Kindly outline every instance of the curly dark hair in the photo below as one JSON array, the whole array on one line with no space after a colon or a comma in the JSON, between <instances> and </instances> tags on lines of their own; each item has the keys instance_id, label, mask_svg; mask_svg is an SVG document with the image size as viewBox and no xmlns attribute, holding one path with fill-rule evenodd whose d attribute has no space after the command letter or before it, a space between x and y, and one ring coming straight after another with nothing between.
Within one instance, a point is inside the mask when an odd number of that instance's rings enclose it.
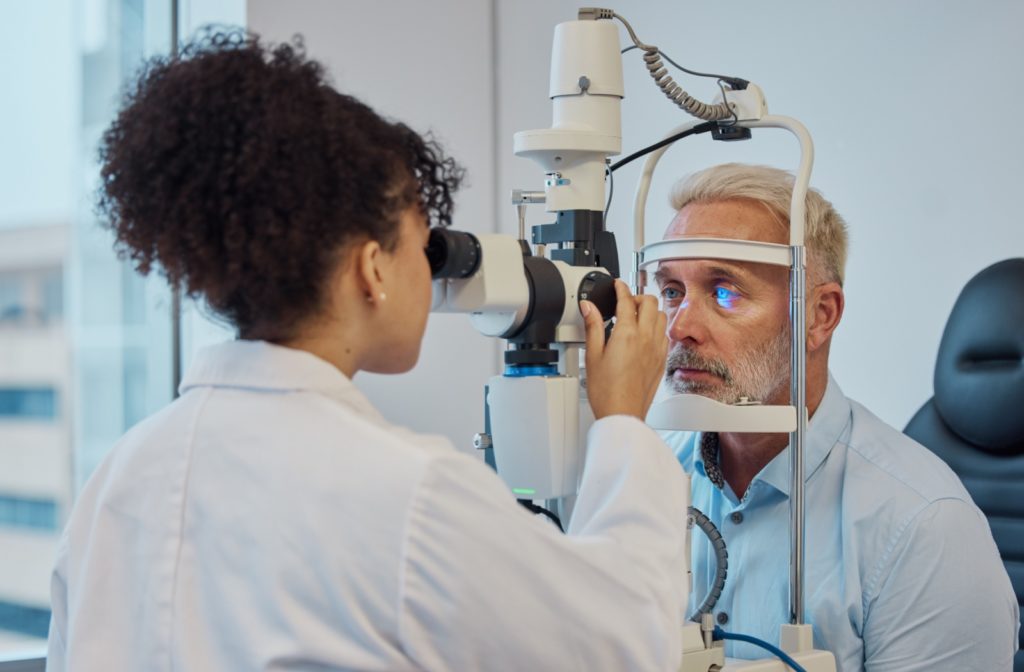
<instances>
[{"instance_id":1,"label":"curly dark hair","mask_svg":"<svg viewBox=\"0 0 1024 672\"><path fill-rule=\"evenodd\" d=\"M300 36L281 45L263 45L257 36L238 30L224 32L209 29L176 56L151 59L127 94L121 111L100 142L102 184L97 210L115 234L120 255L130 257L139 272L147 275L156 264L171 284L194 298L202 297L213 311L236 327L241 338L285 340L324 304L326 280L341 261L341 250L352 241L377 240L388 251L395 247L400 212L418 203L433 225L450 225L454 194L465 173L430 136L424 138L402 123L386 121L363 103L330 87L322 65L306 58Z\"/></svg>"}]
</instances>

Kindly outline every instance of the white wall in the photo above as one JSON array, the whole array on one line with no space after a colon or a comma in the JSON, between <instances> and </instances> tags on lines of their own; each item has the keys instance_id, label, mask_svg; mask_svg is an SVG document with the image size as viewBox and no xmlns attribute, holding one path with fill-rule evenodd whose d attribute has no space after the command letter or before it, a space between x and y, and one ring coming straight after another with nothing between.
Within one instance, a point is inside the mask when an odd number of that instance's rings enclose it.
<instances>
[{"instance_id":1,"label":"white wall","mask_svg":"<svg viewBox=\"0 0 1024 672\"><path fill-rule=\"evenodd\" d=\"M812 182L834 203L850 224L852 245L847 277L847 309L834 343L831 368L845 391L900 429L932 392L932 373L941 332L958 291L973 274L999 259L1024 255L1024 229L1019 206L1020 182L1024 175L1024 129L1012 117L1024 104L1024 91L1017 84L1024 69L1024 53L1019 34L1024 21L1024 4L1008 0L979 3L915 0L844 3L806 0L772 3L741 0L727 4L654 0L610 4L631 22L641 40L657 45L681 64L696 70L742 76L764 87L771 111L803 120L815 139L817 154ZM527 163L510 155L511 133L517 129L550 125L546 94L551 28L556 22L574 18L578 3L561 0L499 1L499 195L512 186L539 186L539 180ZM656 174L648 206L648 240L659 238L672 215L666 199L672 181L693 170L733 159L795 168L797 145L784 131L760 131L751 142L728 145L703 137L685 141L667 153ZM637 51L625 54L626 98L623 106L624 154L644 146L687 118L652 85ZM623 253L629 253L632 195L642 161L616 172L616 191L610 219ZM717 90L714 82L672 73L690 92L709 101Z\"/></svg>"},{"instance_id":2,"label":"white wall","mask_svg":"<svg viewBox=\"0 0 1024 672\"><path fill-rule=\"evenodd\" d=\"M453 228L479 232L494 231L494 180L491 4L474 0L391 0L384 2L313 0L248 0L248 28L273 41L284 41L301 32L309 54L327 65L338 90L355 95L384 115L403 121L419 131L432 130L454 157L467 168L469 184L459 193ZM463 315L431 315L419 364L411 373L400 376L356 375L356 382L389 419L420 431L446 434L458 447L469 449L473 433L483 430L483 384L496 370L499 342L479 336Z\"/></svg>"},{"instance_id":3,"label":"white wall","mask_svg":"<svg viewBox=\"0 0 1024 672\"><path fill-rule=\"evenodd\" d=\"M772 112L800 118L815 137L817 156L812 180L849 220L852 244L847 281L847 310L833 346L832 369L846 392L899 428L931 394L933 365L942 329L959 289L975 272L1000 259L1024 255L1024 227L1018 220L1017 183L1024 174L1024 129L1011 118L1024 104L1024 93L1017 85L1024 60L1017 33L1024 22L1024 5L1010 0L991 0L983 4L914 0L841 3L795 0L782 4L740 0L729 5L653 0L611 5L631 21L641 37L692 68L742 76L763 86ZM439 132L455 155L470 167L471 186L461 196L456 227L514 232L514 214L505 201L512 187L540 188L541 178L531 163L511 155L512 132L551 124L547 84L552 29L557 22L574 18L579 3L562 0L496 0L492 3L469 0L355 2L250 0L249 27L278 40L302 31L312 54L330 64L339 88L358 94L385 113ZM497 343L482 341L459 316L433 316L421 364L411 375L387 381L364 375L360 383L392 419L457 437L469 436L479 425L479 385L490 372ZM715 163L736 160L794 167L797 158L796 143L781 131L761 131L752 142L728 145L701 138L685 141L667 154L655 178L648 210L649 240L659 236L671 216L666 193L676 177ZM636 51L625 54L624 152L647 145L686 119L651 83ZM632 195L639 163L618 171L610 220L625 261L629 252ZM716 91L713 81L676 77L697 96L710 100ZM532 211L530 224L548 220L539 209Z\"/></svg>"}]
</instances>

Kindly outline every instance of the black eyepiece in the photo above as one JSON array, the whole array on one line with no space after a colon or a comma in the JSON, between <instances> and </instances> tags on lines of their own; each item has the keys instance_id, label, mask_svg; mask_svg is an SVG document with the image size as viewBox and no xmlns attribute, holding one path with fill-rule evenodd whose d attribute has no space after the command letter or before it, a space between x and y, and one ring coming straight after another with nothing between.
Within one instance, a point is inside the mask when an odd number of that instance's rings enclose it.
<instances>
[{"instance_id":1,"label":"black eyepiece","mask_svg":"<svg viewBox=\"0 0 1024 672\"><path fill-rule=\"evenodd\" d=\"M480 242L473 234L434 227L430 232L426 254L429 261L433 278L466 278L475 273L479 267L482 254Z\"/></svg>"}]
</instances>

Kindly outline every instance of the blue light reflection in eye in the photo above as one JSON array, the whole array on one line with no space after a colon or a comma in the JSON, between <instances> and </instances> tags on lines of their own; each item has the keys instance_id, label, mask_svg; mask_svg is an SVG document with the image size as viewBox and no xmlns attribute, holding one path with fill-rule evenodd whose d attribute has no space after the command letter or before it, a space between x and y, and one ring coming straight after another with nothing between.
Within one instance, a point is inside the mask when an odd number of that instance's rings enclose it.
<instances>
[{"instance_id":1,"label":"blue light reflection in eye","mask_svg":"<svg viewBox=\"0 0 1024 672\"><path fill-rule=\"evenodd\" d=\"M739 297L738 293L723 287L716 287L714 293L715 299L719 306L729 309L734 308L735 304Z\"/></svg>"}]
</instances>

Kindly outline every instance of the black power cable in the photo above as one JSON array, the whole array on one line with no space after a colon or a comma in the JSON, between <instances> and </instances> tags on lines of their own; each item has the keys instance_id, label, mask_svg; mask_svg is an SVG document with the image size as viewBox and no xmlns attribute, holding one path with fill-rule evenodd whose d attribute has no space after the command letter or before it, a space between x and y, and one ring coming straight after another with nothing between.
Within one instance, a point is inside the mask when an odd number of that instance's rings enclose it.
<instances>
[{"instance_id":1,"label":"black power cable","mask_svg":"<svg viewBox=\"0 0 1024 672\"><path fill-rule=\"evenodd\" d=\"M699 72L687 68L680 65L666 54L658 48L658 53L662 58L681 71L690 75L699 77L716 79L724 82L728 84L734 89L744 89L749 85L749 81L738 77ZM619 53L624 54L640 47L634 44L622 49Z\"/></svg>"},{"instance_id":2,"label":"black power cable","mask_svg":"<svg viewBox=\"0 0 1024 672\"><path fill-rule=\"evenodd\" d=\"M700 134L712 131L718 127L719 123L715 121L709 121L697 125L685 131L671 136L631 154L615 163L610 166L609 170L614 171L623 166L647 154L688 136Z\"/></svg>"},{"instance_id":3,"label":"black power cable","mask_svg":"<svg viewBox=\"0 0 1024 672\"><path fill-rule=\"evenodd\" d=\"M700 622L702 614L710 613L720 597L725 586L728 567L728 555L726 545L720 532L710 519L697 508L690 506L688 510L688 516L692 517L694 526L700 529L707 537L714 551L716 562L715 576L711 587L704 601L690 618L691 621Z\"/></svg>"},{"instance_id":4,"label":"black power cable","mask_svg":"<svg viewBox=\"0 0 1024 672\"><path fill-rule=\"evenodd\" d=\"M565 532L564 528L558 516L552 512L542 507L535 504L530 500L524 499L518 499L518 503L525 508L535 514L540 514L546 516L556 524L561 532Z\"/></svg>"}]
</instances>

